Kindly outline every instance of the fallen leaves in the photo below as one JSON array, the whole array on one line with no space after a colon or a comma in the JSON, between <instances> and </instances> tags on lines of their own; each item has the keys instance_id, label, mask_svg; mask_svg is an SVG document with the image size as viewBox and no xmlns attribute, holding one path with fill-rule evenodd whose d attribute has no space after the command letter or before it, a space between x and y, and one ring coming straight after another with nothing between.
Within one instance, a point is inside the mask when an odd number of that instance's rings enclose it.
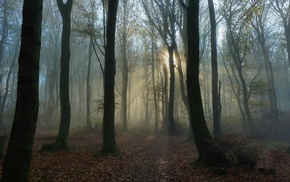
<instances>
[{"instance_id":1,"label":"fallen leaves","mask_svg":"<svg viewBox=\"0 0 290 182\"><path fill-rule=\"evenodd\" d=\"M39 150L42 144L47 142L46 137L37 137L35 141L34 150L32 157L30 173L30 182L77 182L114 181L290 181L290 162L284 164L275 175L263 175L257 170L252 170L233 166L226 168L226 175L219 175L209 168L202 166L191 167L191 162L197 159L197 151L193 144L185 141L186 137L174 136L167 136L163 135L159 136L146 136L127 133L122 133L117 135L117 140L118 146L121 150L122 157L111 155L96 158L95 155L101 148L102 139L100 134L74 134L70 137L69 142L73 147L71 151L53 152L43 152ZM289 161L289 156L285 160Z\"/></svg>"}]
</instances>

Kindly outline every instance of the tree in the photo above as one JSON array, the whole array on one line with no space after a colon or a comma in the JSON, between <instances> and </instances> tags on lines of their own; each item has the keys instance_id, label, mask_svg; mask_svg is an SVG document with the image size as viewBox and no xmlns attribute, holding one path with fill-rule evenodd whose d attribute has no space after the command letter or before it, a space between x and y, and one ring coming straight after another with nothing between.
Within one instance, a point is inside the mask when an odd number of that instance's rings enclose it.
<instances>
[{"instance_id":1,"label":"tree","mask_svg":"<svg viewBox=\"0 0 290 182\"><path fill-rule=\"evenodd\" d=\"M176 2L175 0L171 1L166 0L162 1L153 0L147 3L143 1L142 2L144 9L150 24L156 29L162 38L164 43L166 46L168 53L169 70L170 76L169 90L168 111L165 115L169 115L164 118L167 118L169 126L168 133L172 135L176 133L176 129L174 115L174 100L175 80L174 61L173 57L174 57L173 53L177 46L176 41L176 23L175 18ZM156 11L160 12L161 16L157 15L153 16ZM153 8L152 12L149 11L149 3L151 3L151 8ZM157 9L154 8L156 4Z\"/></svg>"},{"instance_id":2,"label":"tree","mask_svg":"<svg viewBox=\"0 0 290 182\"><path fill-rule=\"evenodd\" d=\"M29 170L32 150L37 120L39 101L38 97L39 95L39 62L40 58L41 36L42 6L44 1L40 0L24 0L23 9L23 18L21 38L21 47L18 61L19 67L18 75L17 100L15 114L6 156L5 157L3 163L2 177L0 181L4 182L19 181L23 182L28 181Z\"/></svg>"},{"instance_id":3,"label":"tree","mask_svg":"<svg viewBox=\"0 0 290 182\"><path fill-rule=\"evenodd\" d=\"M86 84L87 94L86 92L87 97L86 106L86 114L87 112L86 121L86 126L88 130L92 130L93 128L91 120L91 83L90 85L91 79L91 70L92 54L92 47L93 42L91 41L90 40L89 50L87 70Z\"/></svg>"},{"instance_id":4,"label":"tree","mask_svg":"<svg viewBox=\"0 0 290 182\"><path fill-rule=\"evenodd\" d=\"M128 11L129 5L127 4L131 3L127 0L122 0L122 8L123 12L122 16L121 38L121 44L122 66L122 95L121 93L122 101L122 114L123 130L126 131L127 131L128 128L127 123L128 118L127 117L127 100L128 80L128 64L127 55L128 29L129 19L128 14L129 16L129 9Z\"/></svg>"},{"instance_id":5,"label":"tree","mask_svg":"<svg viewBox=\"0 0 290 182\"><path fill-rule=\"evenodd\" d=\"M211 54L212 74L212 100L213 116L214 130L214 134L215 136L221 134L221 128L220 124L221 114L221 109L219 91L218 73L217 54L217 46L216 27L215 11L214 7L213 0L208 0L209 12L210 16L211 28Z\"/></svg>"},{"instance_id":6,"label":"tree","mask_svg":"<svg viewBox=\"0 0 290 182\"><path fill-rule=\"evenodd\" d=\"M285 37L286 37L286 41L288 57L288 62L290 66L290 11L289 13L290 6L290 2L287 0L270 0L271 3L273 7L277 13L281 18L283 22Z\"/></svg>"},{"instance_id":7,"label":"tree","mask_svg":"<svg viewBox=\"0 0 290 182\"><path fill-rule=\"evenodd\" d=\"M103 125L103 146L101 150L102 153L115 153L118 151L115 138L114 119L115 121L115 93L114 89L115 81L116 66L115 57L115 41L116 23L116 19L118 4L118 0L109 0L108 11L107 27L106 32L106 36L107 40L105 50L105 57L104 90L104 102Z\"/></svg>"},{"instance_id":8,"label":"tree","mask_svg":"<svg viewBox=\"0 0 290 182\"><path fill-rule=\"evenodd\" d=\"M45 31L42 41L42 55L43 61L41 61L42 64L40 69L45 71L44 75L45 75L44 97L39 100L46 104L41 105L44 107L43 111L38 114L43 114L45 119L45 124L50 130L55 121L58 120L59 106L59 70L60 72L59 56L60 54L59 47L61 43L61 33L62 23L58 13L59 11L56 4L56 0L49 0L44 2L44 6L43 15L44 18L42 24L43 30L50 30L46 33Z\"/></svg>"},{"instance_id":9,"label":"tree","mask_svg":"<svg viewBox=\"0 0 290 182\"><path fill-rule=\"evenodd\" d=\"M267 34L269 34L269 29L266 29L266 21L269 17L268 15L269 9L269 5L268 8L266 2L261 2L259 6L261 11L257 11L257 13L253 12L254 16L251 21L251 23L257 35L257 39L262 51L264 63L266 70L266 74L269 87L269 97L271 112L271 122L274 123L279 121L279 115L277 103L276 89L275 86L273 68L272 63L270 59L270 51L267 39Z\"/></svg>"},{"instance_id":10,"label":"tree","mask_svg":"<svg viewBox=\"0 0 290 182\"><path fill-rule=\"evenodd\" d=\"M250 42L249 37L249 28L246 26L249 21L249 15L254 9L258 1L258 0L254 1L251 3L240 4L241 1L231 0L229 1L224 1L223 7L222 12L223 10L223 16L226 22L227 31L226 38L229 49L234 67L231 69L235 69L237 73L233 72L235 78L241 86L242 93L243 112L245 112L246 119L249 131L252 135L256 132L256 128L255 128L251 110L250 107L250 100L252 88L251 89L252 84L259 73L248 83L245 74L245 70L249 64L247 66L247 62L249 50L248 48Z\"/></svg>"},{"instance_id":11,"label":"tree","mask_svg":"<svg viewBox=\"0 0 290 182\"><path fill-rule=\"evenodd\" d=\"M73 0L69 0L65 3L61 0L57 0L57 4L63 21L62 31L61 48L60 81L60 101L61 113L60 124L59 128L58 135L55 142L51 144L44 144L42 148L45 150L68 150L68 145L67 140L69 133L71 114L71 110L69 96L69 79L70 57L70 45L71 23L71 12L72 8Z\"/></svg>"},{"instance_id":12,"label":"tree","mask_svg":"<svg viewBox=\"0 0 290 182\"><path fill-rule=\"evenodd\" d=\"M60 125L57 138L56 143L59 147L63 149L67 149L68 148L67 139L69 132L70 123L71 115L71 111L69 97L69 78L70 56L70 45L71 23L71 12L72 8L73 0L69 0L65 3L61 0L57 0L57 4L61 14L63 22L62 36L61 49L61 58L60 81L60 96L61 116Z\"/></svg>"},{"instance_id":13,"label":"tree","mask_svg":"<svg viewBox=\"0 0 290 182\"><path fill-rule=\"evenodd\" d=\"M199 0L192 0L188 2L187 13L187 17L188 47L187 68L186 72L187 76L187 86L189 102L191 118L192 128L195 142L199 155L198 161L204 163L210 164L221 163L228 163L227 159L226 159L224 154L216 145L210 134L205 120L202 102L201 95L199 79L199 16Z\"/></svg>"},{"instance_id":14,"label":"tree","mask_svg":"<svg viewBox=\"0 0 290 182\"><path fill-rule=\"evenodd\" d=\"M187 140L189 141L193 141L193 136L191 128L190 116L190 112L188 100L188 96L186 92L184 77L181 63L181 59L177 49L176 48L175 53L177 60L177 67L179 75L180 89L181 93L181 97L186 107L188 115L189 121L189 131ZM187 41L188 43L187 37L188 39L187 32L187 20L186 7L188 3L188 0L184 0L186 1L180 5L182 9L179 23L177 20L177 26L178 24L180 34L183 44L184 53L184 57L187 58L188 52L188 48Z\"/></svg>"}]
</instances>

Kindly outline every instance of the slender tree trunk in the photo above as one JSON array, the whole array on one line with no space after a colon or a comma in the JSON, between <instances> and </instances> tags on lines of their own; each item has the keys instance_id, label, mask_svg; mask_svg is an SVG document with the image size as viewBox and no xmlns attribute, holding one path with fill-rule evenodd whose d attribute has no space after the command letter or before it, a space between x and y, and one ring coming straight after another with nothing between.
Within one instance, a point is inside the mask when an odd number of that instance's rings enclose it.
<instances>
[{"instance_id":1,"label":"slender tree trunk","mask_svg":"<svg viewBox=\"0 0 290 182\"><path fill-rule=\"evenodd\" d=\"M243 104L243 105L245 113L247 119L246 119L250 133L253 134L255 133L255 130L253 121L252 116L249 105L248 91L245 79L242 72L242 69L238 69L238 74L241 81L242 90L242 94L243 100L242 98Z\"/></svg>"},{"instance_id":2,"label":"slender tree trunk","mask_svg":"<svg viewBox=\"0 0 290 182\"><path fill-rule=\"evenodd\" d=\"M181 96L182 100L186 107L187 112L189 120L189 129L187 141L193 141L193 135L191 127L190 110L189 106L188 97L186 91L185 84L184 80L182 67L181 63L181 59L180 57L177 49L175 49L175 55L177 59L178 70L179 74L179 78L180 86ZM187 53L186 54L187 56Z\"/></svg>"},{"instance_id":3,"label":"slender tree trunk","mask_svg":"<svg viewBox=\"0 0 290 182\"><path fill-rule=\"evenodd\" d=\"M170 135L172 135L176 134L176 129L174 115L174 102L175 78L174 63L173 56L173 52L175 48L175 43L174 46L168 48L169 58L169 67L170 77L169 94L168 113L169 127L169 131L168 131Z\"/></svg>"},{"instance_id":4,"label":"slender tree trunk","mask_svg":"<svg viewBox=\"0 0 290 182\"><path fill-rule=\"evenodd\" d=\"M167 69L164 65L163 70L164 75L163 80L164 84L163 85L163 91L164 101L163 99L164 103L163 102L164 106L164 116L163 127L166 131L167 130L169 125L168 121L169 119L169 115L168 111L169 112L168 91L168 74Z\"/></svg>"},{"instance_id":5,"label":"slender tree trunk","mask_svg":"<svg viewBox=\"0 0 290 182\"><path fill-rule=\"evenodd\" d=\"M114 119L115 121L115 93L114 89L115 79L116 68L115 57L115 41L116 21L118 2L118 0L109 0L108 16L107 23L107 34L106 32L107 40L107 44L105 48L105 65L104 88L104 103L103 126L103 146L101 150L102 153L114 153L118 151L115 138Z\"/></svg>"},{"instance_id":6,"label":"slender tree trunk","mask_svg":"<svg viewBox=\"0 0 290 182\"><path fill-rule=\"evenodd\" d=\"M15 114L6 156L5 157L3 163L2 175L1 182L28 182L29 171L32 151L38 113L39 101L39 62L40 58L41 36L42 6L44 1L40 0L24 0L23 11L23 18L21 38L21 47L18 61L19 67L18 75L17 100Z\"/></svg>"},{"instance_id":7,"label":"slender tree trunk","mask_svg":"<svg viewBox=\"0 0 290 182\"><path fill-rule=\"evenodd\" d=\"M92 53L93 53L92 48L92 44L93 44L91 40L90 42L89 49L89 53L88 64L87 71L86 88L87 93L86 110L86 115L87 113L86 122L86 126L88 130L92 130L93 128L91 121L91 87L90 83L91 69Z\"/></svg>"},{"instance_id":8,"label":"slender tree trunk","mask_svg":"<svg viewBox=\"0 0 290 182\"><path fill-rule=\"evenodd\" d=\"M247 123L245 114L241 103L242 103L241 99L240 98L240 94L241 88L240 83L233 70L232 68L232 73L235 80L238 86L235 86L234 87L234 83L227 67L225 63L225 60L223 60L225 69L226 69L227 74L230 81L231 87L233 91L233 92L230 93L234 93L235 96L237 100L238 106L242 119L241 122L242 120L243 131L246 132L247 132ZM237 87L237 91L234 89Z\"/></svg>"},{"instance_id":9,"label":"slender tree trunk","mask_svg":"<svg viewBox=\"0 0 290 182\"><path fill-rule=\"evenodd\" d=\"M243 106L249 130L250 133L253 134L256 132L255 129L249 104L249 100L247 84L245 78L243 74L243 64L242 66L243 60L241 59L243 59L240 54L240 51L237 44L236 45L235 39L233 33L233 29L232 31L230 28L229 33L228 43L230 47L230 51L232 56L235 67L238 73L238 78L239 76L240 83L242 90L242 98Z\"/></svg>"},{"instance_id":10,"label":"slender tree trunk","mask_svg":"<svg viewBox=\"0 0 290 182\"><path fill-rule=\"evenodd\" d=\"M156 134L158 132L159 112L157 97L157 92L155 80L155 46L156 42L154 42L155 40L153 36L151 36L151 67L152 81L153 91L154 107L155 112L154 119L154 126L155 124L154 129Z\"/></svg>"},{"instance_id":11,"label":"slender tree trunk","mask_svg":"<svg viewBox=\"0 0 290 182\"><path fill-rule=\"evenodd\" d=\"M129 121L130 123L131 115L131 93L132 95L131 90L131 79L128 79L128 96L127 111L128 111L127 114L127 123ZM130 73L128 71L128 78L130 78L130 74L129 76Z\"/></svg>"},{"instance_id":12,"label":"slender tree trunk","mask_svg":"<svg viewBox=\"0 0 290 182\"><path fill-rule=\"evenodd\" d=\"M285 35L286 39L286 47L287 45L286 49L287 47L288 60L289 66L290 64L290 18L287 22L287 18L285 18L287 17L283 18L283 22Z\"/></svg>"},{"instance_id":13,"label":"slender tree trunk","mask_svg":"<svg viewBox=\"0 0 290 182\"><path fill-rule=\"evenodd\" d=\"M220 116L221 114L218 90L218 73L217 54L217 44L216 29L216 25L215 12L214 7L213 0L208 0L209 10L211 26L211 52L212 72L212 101L213 115L214 135L215 136L221 134Z\"/></svg>"},{"instance_id":14,"label":"slender tree trunk","mask_svg":"<svg viewBox=\"0 0 290 182\"><path fill-rule=\"evenodd\" d=\"M162 111L162 120L163 118L162 126L162 130L164 130L166 118L166 115L165 110L166 110L165 106L166 108L165 104L166 106L165 101L165 93L164 80L162 75L161 78L161 89L162 87L161 93L161 97L162 109L161 107Z\"/></svg>"},{"instance_id":15,"label":"slender tree trunk","mask_svg":"<svg viewBox=\"0 0 290 182\"><path fill-rule=\"evenodd\" d=\"M275 86L273 70L271 61L270 60L269 52L266 46L266 42L265 37L263 30L263 28L261 32L260 33L259 29L256 29L258 34L258 40L260 44L262 51L267 74L267 78L269 86L269 95L271 110L272 114L271 115L271 122L274 123L279 121L279 116L277 103L277 99Z\"/></svg>"},{"instance_id":16,"label":"slender tree trunk","mask_svg":"<svg viewBox=\"0 0 290 182\"><path fill-rule=\"evenodd\" d=\"M128 123L127 106L127 101L128 79L128 66L127 59L128 58L123 58L123 63L122 80L122 116L123 126L123 130L126 131L128 130ZM124 56L126 57L126 55Z\"/></svg>"},{"instance_id":17,"label":"slender tree trunk","mask_svg":"<svg viewBox=\"0 0 290 182\"><path fill-rule=\"evenodd\" d=\"M56 143L61 147L59 148L67 149L68 147L67 139L69 134L70 123L71 115L71 111L69 95L69 79L70 57L70 45L71 23L71 12L72 8L73 0L69 0L65 3L63 3L63 0L57 0L58 7L60 11L62 17L63 23L62 35L61 48L61 56L60 85L60 95L61 117L60 124Z\"/></svg>"},{"instance_id":18,"label":"slender tree trunk","mask_svg":"<svg viewBox=\"0 0 290 182\"><path fill-rule=\"evenodd\" d=\"M145 71L145 89L144 87L145 94L144 101L145 111L144 115L145 113L145 125L148 126L149 124L149 94L148 79L148 68L146 64Z\"/></svg>"},{"instance_id":19,"label":"slender tree trunk","mask_svg":"<svg viewBox=\"0 0 290 182\"><path fill-rule=\"evenodd\" d=\"M122 100L122 114L123 130L126 131L128 130L127 121L128 120L127 116L127 102L128 78L128 69L127 50L127 41L128 37L127 36L128 22L127 11L128 1L126 0L124 1L123 2L123 10L124 16L123 14L122 31L121 35L122 41L121 49L122 57Z\"/></svg>"},{"instance_id":20,"label":"slender tree trunk","mask_svg":"<svg viewBox=\"0 0 290 182\"><path fill-rule=\"evenodd\" d=\"M5 83L6 83L5 86L3 98L2 102L0 106L0 129L4 129L4 125L3 120L4 110L6 103L7 98L8 96L10 80L12 73L12 72L15 67L15 63L17 59L17 55L20 43L20 38L17 42L17 46L15 50L14 57L13 57L11 65L9 69Z\"/></svg>"}]
</instances>

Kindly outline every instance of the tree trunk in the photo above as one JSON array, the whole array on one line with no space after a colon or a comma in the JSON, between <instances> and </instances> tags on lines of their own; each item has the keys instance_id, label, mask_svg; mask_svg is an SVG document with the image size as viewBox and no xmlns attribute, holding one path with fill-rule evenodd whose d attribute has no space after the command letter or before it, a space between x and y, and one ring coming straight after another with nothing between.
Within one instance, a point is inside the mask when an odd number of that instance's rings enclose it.
<instances>
[{"instance_id":1,"label":"tree trunk","mask_svg":"<svg viewBox=\"0 0 290 182\"><path fill-rule=\"evenodd\" d=\"M39 101L39 62L40 58L41 36L42 6L43 2L42 0L24 0L23 11L23 19L21 39L21 47L18 61L19 65L17 95L17 100L15 114L6 156L5 157L3 163L2 175L1 182L10 182L15 181L28 182L29 170L36 126L38 113Z\"/></svg>"},{"instance_id":2,"label":"tree trunk","mask_svg":"<svg viewBox=\"0 0 290 182\"><path fill-rule=\"evenodd\" d=\"M217 54L217 46L216 29L216 25L215 12L214 7L213 0L208 0L209 10L211 26L211 52L212 72L212 100L213 116L214 136L220 135L221 133L220 117L221 113L219 98L218 80L218 73Z\"/></svg>"},{"instance_id":3,"label":"tree trunk","mask_svg":"<svg viewBox=\"0 0 290 182\"><path fill-rule=\"evenodd\" d=\"M152 33L151 36L151 67L152 81L153 91L154 107L155 112L154 119L154 129L156 134L158 132L159 118L159 111L157 97L157 91L155 83L155 47L156 43Z\"/></svg>"},{"instance_id":4,"label":"tree trunk","mask_svg":"<svg viewBox=\"0 0 290 182\"><path fill-rule=\"evenodd\" d=\"M58 7L60 11L62 17L63 23L62 35L61 48L61 59L60 82L60 96L61 116L60 125L56 142L60 148L64 149L68 149L67 139L69 132L71 113L69 94L69 79L70 57L70 45L71 23L71 12L72 8L73 0L68 0L64 5L63 0L57 0Z\"/></svg>"},{"instance_id":5,"label":"tree trunk","mask_svg":"<svg viewBox=\"0 0 290 182\"><path fill-rule=\"evenodd\" d=\"M127 50L127 42L128 20L127 11L128 1L126 0L124 1L123 2L123 17L121 37L122 39L121 47L122 61L122 96L121 94L122 100L122 114L123 130L126 131L128 130L128 126L127 119L128 121L127 114L127 102L128 78L128 69Z\"/></svg>"},{"instance_id":6,"label":"tree trunk","mask_svg":"<svg viewBox=\"0 0 290 182\"><path fill-rule=\"evenodd\" d=\"M288 58L288 63L290 66L290 18L287 22L287 18L285 18L287 17L283 18L284 31L286 39L287 50Z\"/></svg>"},{"instance_id":7,"label":"tree trunk","mask_svg":"<svg viewBox=\"0 0 290 182\"><path fill-rule=\"evenodd\" d=\"M86 121L86 126L88 130L92 130L93 128L91 121L91 87L90 83L91 69L92 53L93 53L92 48L93 44L91 40L90 42L89 49L89 53L88 64L87 71L86 88L87 93L86 110L87 114Z\"/></svg>"},{"instance_id":8,"label":"tree trunk","mask_svg":"<svg viewBox=\"0 0 290 182\"><path fill-rule=\"evenodd\" d=\"M229 36L227 39L230 48L230 52L231 54L233 59L234 65L238 73L238 78L239 76L240 83L242 90L242 98L243 106L249 131L252 134L254 134L256 129L255 130L254 124L251 113L249 103L249 98L247 84L244 76L243 65L243 58L240 52L240 49L238 48L240 43L234 40L238 38L234 36L234 30L233 30L230 28L228 28ZM238 35L236 36L240 36L242 35Z\"/></svg>"},{"instance_id":9,"label":"tree trunk","mask_svg":"<svg viewBox=\"0 0 290 182\"><path fill-rule=\"evenodd\" d=\"M145 74L144 72L145 76L144 74L145 80L145 86L144 90L145 94L144 98L145 114L144 112L145 116L144 121L145 122L145 126L148 126L149 124L149 94L148 79L148 65L145 65Z\"/></svg>"},{"instance_id":10,"label":"tree trunk","mask_svg":"<svg viewBox=\"0 0 290 182\"><path fill-rule=\"evenodd\" d=\"M115 95L114 91L115 77L116 70L115 55L115 41L116 19L118 3L118 0L109 0L108 16L107 23L107 34L106 32L107 40L107 44L105 48L105 65L104 88L104 102L103 125L103 146L101 150L102 153L115 153L118 151L115 138L114 119L115 121Z\"/></svg>"},{"instance_id":11,"label":"tree trunk","mask_svg":"<svg viewBox=\"0 0 290 182\"><path fill-rule=\"evenodd\" d=\"M181 63L181 59L180 57L177 49L175 49L175 55L177 59L177 64L179 76L180 87L181 95L182 100L185 105L187 112L189 120L189 129L187 141L193 141L193 134L191 129L190 114L190 110L188 101L188 97L186 91L184 80L182 67ZM187 43L186 44L187 46ZM187 53L186 54L187 56Z\"/></svg>"},{"instance_id":12,"label":"tree trunk","mask_svg":"<svg viewBox=\"0 0 290 182\"><path fill-rule=\"evenodd\" d=\"M272 123L280 121L279 120L279 116L277 103L277 99L275 86L273 70L271 61L270 60L269 52L267 47L266 44L265 36L264 31L265 31L261 21L260 22L259 20L257 28L254 24L254 27L258 35L258 41L261 47L264 59L265 67L266 69L267 79L269 86L269 96L271 111L272 112L271 117L271 121Z\"/></svg>"},{"instance_id":13,"label":"tree trunk","mask_svg":"<svg viewBox=\"0 0 290 182\"><path fill-rule=\"evenodd\" d=\"M242 103L241 99L240 98L240 89L241 91L240 87L241 87L239 82L238 79L234 73L234 70L232 69L232 72L234 78L238 86L234 86L234 83L227 67L225 63L225 61L223 57L224 66L226 70L228 77L230 81L231 89L232 87L233 92L230 93L234 93L235 96L237 100L239 110L240 110L241 115L242 119L241 122L242 120L243 131L246 132L247 132L247 123L245 114L241 103ZM235 87L237 87L237 91L236 92ZM231 66L231 68L234 68L232 66Z\"/></svg>"},{"instance_id":14,"label":"tree trunk","mask_svg":"<svg viewBox=\"0 0 290 182\"><path fill-rule=\"evenodd\" d=\"M6 83L5 86L4 93L3 97L2 102L0 106L0 130L3 129L4 129L4 125L3 121L4 109L6 104L7 96L8 98L9 86L10 80L12 73L13 69L15 68L15 64L17 59L17 55L20 43L20 38L17 42L17 46L15 50L15 51L10 68L9 69L5 83Z\"/></svg>"},{"instance_id":15,"label":"tree trunk","mask_svg":"<svg viewBox=\"0 0 290 182\"><path fill-rule=\"evenodd\" d=\"M164 65L163 67L163 75L164 73L163 82L163 95L164 99L163 97L164 112L163 129L167 130L168 128L169 122L168 124L169 115L168 111L169 113L168 91L168 74L167 69Z\"/></svg>"},{"instance_id":16,"label":"tree trunk","mask_svg":"<svg viewBox=\"0 0 290 182\"><path fill-rule=\"evenodd\" d=\"M229 163L221 151L216 145L211 137L207 126L205 120L202 102L200 89L199 76L199 0L193 0L189 1L187 13L188 27L187 26L188 36L188 50L191 50L188 52L187 65L187 85L191 118L192 128L194 136L195 142L199 155L198 161L209 164L222 163Z\"/></svg>"},{"instance_id":17,"label":"tree trunk","mask_svg":"<svg viewBox=\"0 0 290 182\"><path fill-rule=\"evenodd\" d=\"M164 91L165 93L164 80L162 75L161 77L161 90L162 88L161 93L161 99L162 107L161 105L162 115L162 120L163 118L162 126L162 130L164 130L165 123L166 119L166 115L165 110L166 110L165 106L166 108L165 103L165 95Z\"/></svg>"},{"instance_id":18,"label":"tree trunk","mask_svg":"<svg viewBox=\"0 0 290 182\"><path fill-rule=\"evenodd\" d=\"M176 134L176 129L174 115L174 100L175 80L174 63L173 56L173 52L175 48L175 44L174 43L172 47L171 45L168 49L169 57L169 67L170 77L169 94L168 112L169 128L169 135L173 135Z\"/></svg>"}]
</instances>

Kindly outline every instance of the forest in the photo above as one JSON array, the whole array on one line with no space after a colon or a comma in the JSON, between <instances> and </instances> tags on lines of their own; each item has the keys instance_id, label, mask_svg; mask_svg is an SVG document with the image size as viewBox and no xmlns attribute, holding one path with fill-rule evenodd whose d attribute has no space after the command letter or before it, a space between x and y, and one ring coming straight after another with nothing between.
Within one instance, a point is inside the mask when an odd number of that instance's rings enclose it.
<instances>
[{"instance_id":1,"label":"forest","mask_svg":"<svg viewBox=\"0 0 290 182\"><path fill-rule=\"evenodd\" d=\"M0 172L1 182L50 181L290 181L290 5L290 0L94 0L0 0Z\"/></svg>"}]
</instances>

